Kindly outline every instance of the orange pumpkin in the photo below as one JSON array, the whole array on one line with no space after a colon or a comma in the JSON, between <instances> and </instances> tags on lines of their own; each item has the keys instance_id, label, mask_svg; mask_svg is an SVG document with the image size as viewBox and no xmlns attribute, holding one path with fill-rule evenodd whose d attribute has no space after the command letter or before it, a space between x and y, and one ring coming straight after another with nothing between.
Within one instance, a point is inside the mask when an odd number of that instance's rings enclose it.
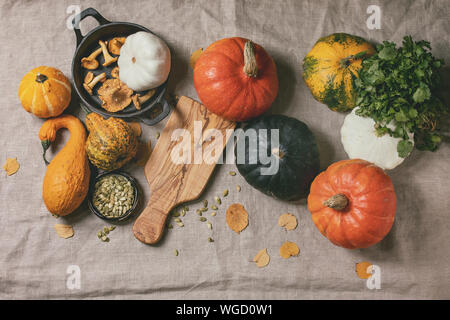
<instances>
[{"instance_id":1,"label":"orange pumpkin","mask_svg":"<svg viewBox=\"0 0 450 320\"><path fill-rule=\"evenodd\" d=\"M201 101L210 111L228 120L239 121L244 121L262 114L269 108L275 99L278 92L278 81L275 63L266 51L261 46L243 38L236 37L219 40L213 43L203 52L195 64L194 73L194 85Z\"/></svg>"},{"instance_id":2,"label":"orange pumpkin","mask_svg":"<svg viewBox=\"0 0 450 320\"><path fill-rule=\"evenodd\" d=\"M308 200L308 208L312 215L312 219L319 231L335 245L350 249L359 248L366 248L379 242L387 235L393 225L396 209L396 197L393 185L389 177L382 169L367 161L358 159L340 161L333 164L325 171L318 175L312 183Z\"/></svg>"},{"instance_id":3,"label":"orange pumpkin","mask_svg":"<svg viewBox=\"0 0 450 320\"><path fill-rule=\"evenodd\" d=\"M59 116L66 109L70 102L71 98L71 86L69 81L62 72L54 68L45 66L41 66L32 70L25 75L21 81L19 87L19 98L25 110L41 118L46 118Z\"/></svg>"}]
</instances>

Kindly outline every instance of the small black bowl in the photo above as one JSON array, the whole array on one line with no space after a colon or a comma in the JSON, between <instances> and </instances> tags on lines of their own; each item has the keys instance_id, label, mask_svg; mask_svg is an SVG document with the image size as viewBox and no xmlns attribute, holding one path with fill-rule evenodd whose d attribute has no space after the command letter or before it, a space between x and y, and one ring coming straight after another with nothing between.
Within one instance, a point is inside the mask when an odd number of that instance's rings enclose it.
<instances>
[{"instance_id":1,"label":"small black bowl","mask_svg":"<svg viewBox=\"0 0 450 320\"><path fill-rule=\"evenodd\" d=\"M88 197L88 206L91 211L101 219L113 222L118 222L123 221L130 217L138 204L139 190L135 179L126 173L121 171L113 171L109 172L104 172L97 175L93 181L91 185ZM130 209L122 215L118 217L107 217L101 214L93 204L93 197L95 189L95 184L102 178L111 175L118 175L122 176L128 180L131 184L134 191L134 201Z\"/></svg>"}]
</instances>

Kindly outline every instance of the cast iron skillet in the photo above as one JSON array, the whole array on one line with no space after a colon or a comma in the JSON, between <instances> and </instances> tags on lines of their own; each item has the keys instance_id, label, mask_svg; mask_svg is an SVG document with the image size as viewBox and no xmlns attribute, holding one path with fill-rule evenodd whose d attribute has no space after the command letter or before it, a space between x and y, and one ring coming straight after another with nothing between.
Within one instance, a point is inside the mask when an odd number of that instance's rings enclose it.
<instances>
[{"instance_id":1,"label":"cast iron skillet","mask_svg":"<svg viewBox=\"0 0 450 320\"><path fill-rule=\"evenodd\" d=\"M112 116L126 120L136 119L148 125L153 125L159 122L167 116L170 111L170 107L164 96L166 89L167 81L157 88L155 94L147 101L141 105L141 110L137 110L132 103L122 111L111 113L101 107L101 101L95 94L100 85L97 85L94 91L94 95L90 96L83 87L83 83L84 77L88 71L92 71L96 75L105 72L109 79L111 71L117 64L113 64L107 67L103 67L101 63L105 62L101 54L96 58L99 62L99 68L95 70L87 70L81 67L81 59L89 55L99 47L98 40L109 40L115 37L125 37L136 32L143 31L153 33L145 27L136 24L125 22L111 22L105 19L99 12L92 8L89 8L84 10L71 21L76 35L77 46L72 63L72 75L75 89L82 102L92 111L100 114L106 117ZM79 22L89 16L95 17L99 25L84 36L80 33ZM143 95L146 92L138 92Z\"/></svg>"}]
</instances>

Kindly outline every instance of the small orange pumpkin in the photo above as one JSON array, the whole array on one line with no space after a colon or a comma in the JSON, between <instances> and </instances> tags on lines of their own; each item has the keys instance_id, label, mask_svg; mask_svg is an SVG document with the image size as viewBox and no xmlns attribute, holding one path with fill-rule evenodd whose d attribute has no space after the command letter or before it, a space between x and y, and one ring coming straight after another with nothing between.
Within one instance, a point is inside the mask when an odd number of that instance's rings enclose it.
<instances>
[{"instance_id":1,"label":"small orange pumpkin","mask_svg":"<svg viewBox=\"0 0 450 320\"><path fill-rule=\"evenodd\" d=\"M367 161L358 159L340 161L333 164L325 171L318 175L312 183L308 200L308 208L312 215L312 219L319 231L335 245L350 249L359 248L366 248L379 242L387 235L393 225L396 209L396 195L390 178L382 169Z\"/></svg>"},{"instance_id":2,"label":"small orange pumpkin","mask_svg":"<svg viewBox=\"0 0 450 320\"><path fill-rule=\"evenodd\" d=\"M213 43L204 51L195 63L194 74L194 85L201 101L210 111L228 120L237 121L244 121L262 114L271 106L278 93L278 81L275 63L268 53L261 46L243 38L235 37L220 40Z\"/></svg>"},{"instance_id":3,"label":"small orange pumpkin","mask_svg":"<svg viewBox=\"0 0 450 320\"><path fill-rule=\"evenodd\" d=\"M20 82L18 95L23 107L28 112L30 112L41 118L57 117L66 109L70 102L71 98L71 86L69 81L62 72L55 68L44 66L40 66L27 73Z\"/></svg>"}]
</instances>

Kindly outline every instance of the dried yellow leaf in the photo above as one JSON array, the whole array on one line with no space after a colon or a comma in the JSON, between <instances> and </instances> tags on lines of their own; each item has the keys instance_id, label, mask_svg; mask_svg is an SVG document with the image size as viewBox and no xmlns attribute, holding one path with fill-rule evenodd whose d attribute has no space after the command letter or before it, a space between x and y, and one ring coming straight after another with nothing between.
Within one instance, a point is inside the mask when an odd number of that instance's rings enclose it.
<instances>
[{"instance_id":1,"label":"dried yellow leaf","mask_svg":"<svg viewBox=\"0 0 450 320\"><path fill-rule=\"evenodd\" d=\"M270 257L267 252L267 248L260 250L254 258L253 261L257 263L255 264L260 268L267 266L270 260Z\"/></svg>"},{"instance_id":2,"label":"dried yellow leaf","mask_svg":"<svg viewBox=\"0 0 450 320\"><path fill-rule=\"evenodd\" d=\"M5 163L3 167L3 168L9 176L13 175L14 174L19 170L20 166L17 160L17 158L8 158Z\"/></svg>"},{"instance_id":3,"label":"dried yellow leaf","mask_svg":"<svg viewBox=\"0 0 450 320\"><path fill-rule=\"evenodd\" d=\"M193 70L195 67L195 65L198 59L201 55L203 52L203 48L201 48L193 52L190 58L190 64Z\"/></svg>"},{"instance_id":4,"label":"dried yellow leaf","mask_svg":"<svg viewBox=\"0 0 450 320\"><path fill-rule=\"evenodd\" d=\"M296 256L298 255L300 251L296 243L287 241L281 246L280 250L280 254L282 258L286 259L292 256Z\"/></svg>"},{"instance_id":5,"label":"dried yellow leaf","mask_svg":"<svg viewBox=\"0 0 450 320\"><path fill-rule=\"evenodd\" d=\"M66 239L71 237L74 235L74 231L72 226L70 225L60 224L56 224L54 227L59 237Z\"/></svg>"},{"instance_id":6,"label":"dried yellow leaf","mask_svg":"<svg viewBox=\"0 0 450 320\"><path fill-rule=\"evenodd\" d=\"M298 223L296 217L293 215L289 213L285 213L280 216L278 221L278 225L285 228L287 231L292 230L293 230L297 227Z\"/></svg>"},{"instance_id":7,"label":"dried yellow leaf","mask_svg":"<svg viewBox=\"0 0 450 320\"><path fill-rule=\"evenodd\" d=\"M142 130L139 122L133 121L134 122L129 122L128 124L131 128L135 134L137 136L135 137L140 137L142 133Z\"/></svg>"},{"instance_id":8,"label":"dried yellow leaf","mask_svg":"<svg viewBox=\"0 0 450 320\"><path fill-rule=\"evenodd\" d=\"M373 265L369 262L365 261L364 262L356 263L355 267L355 271L359 278L364 279L368 279L371 275L372 274L368 272L368 268L372 266Z\"/></svg>"},{"instance_id":9,"label":"dried yellow leaf","mask_svg":"<svg viewBox=\"0 0 450 320\"><path fill-rule=\"evenodd\" d=\"M143 167L147 163L152 151L151 142L150 140L146 142L140 142L138 146L138 149L136 153L135 160L137 165Z\"/></svg>"},{"instance_id":10,"label":"dried yellow leaf","mask_svg":"<svg viewBox=\"0 0 450 320\"><path fill-rule=\"evenodd\" d=\"M227 223L230 228L231 229L236 232L239 233L245 229L248 225L248 214L247 212L241 204L233 204L227 209L226 214L226 219Z\"/></svg>"}]
</instances>

